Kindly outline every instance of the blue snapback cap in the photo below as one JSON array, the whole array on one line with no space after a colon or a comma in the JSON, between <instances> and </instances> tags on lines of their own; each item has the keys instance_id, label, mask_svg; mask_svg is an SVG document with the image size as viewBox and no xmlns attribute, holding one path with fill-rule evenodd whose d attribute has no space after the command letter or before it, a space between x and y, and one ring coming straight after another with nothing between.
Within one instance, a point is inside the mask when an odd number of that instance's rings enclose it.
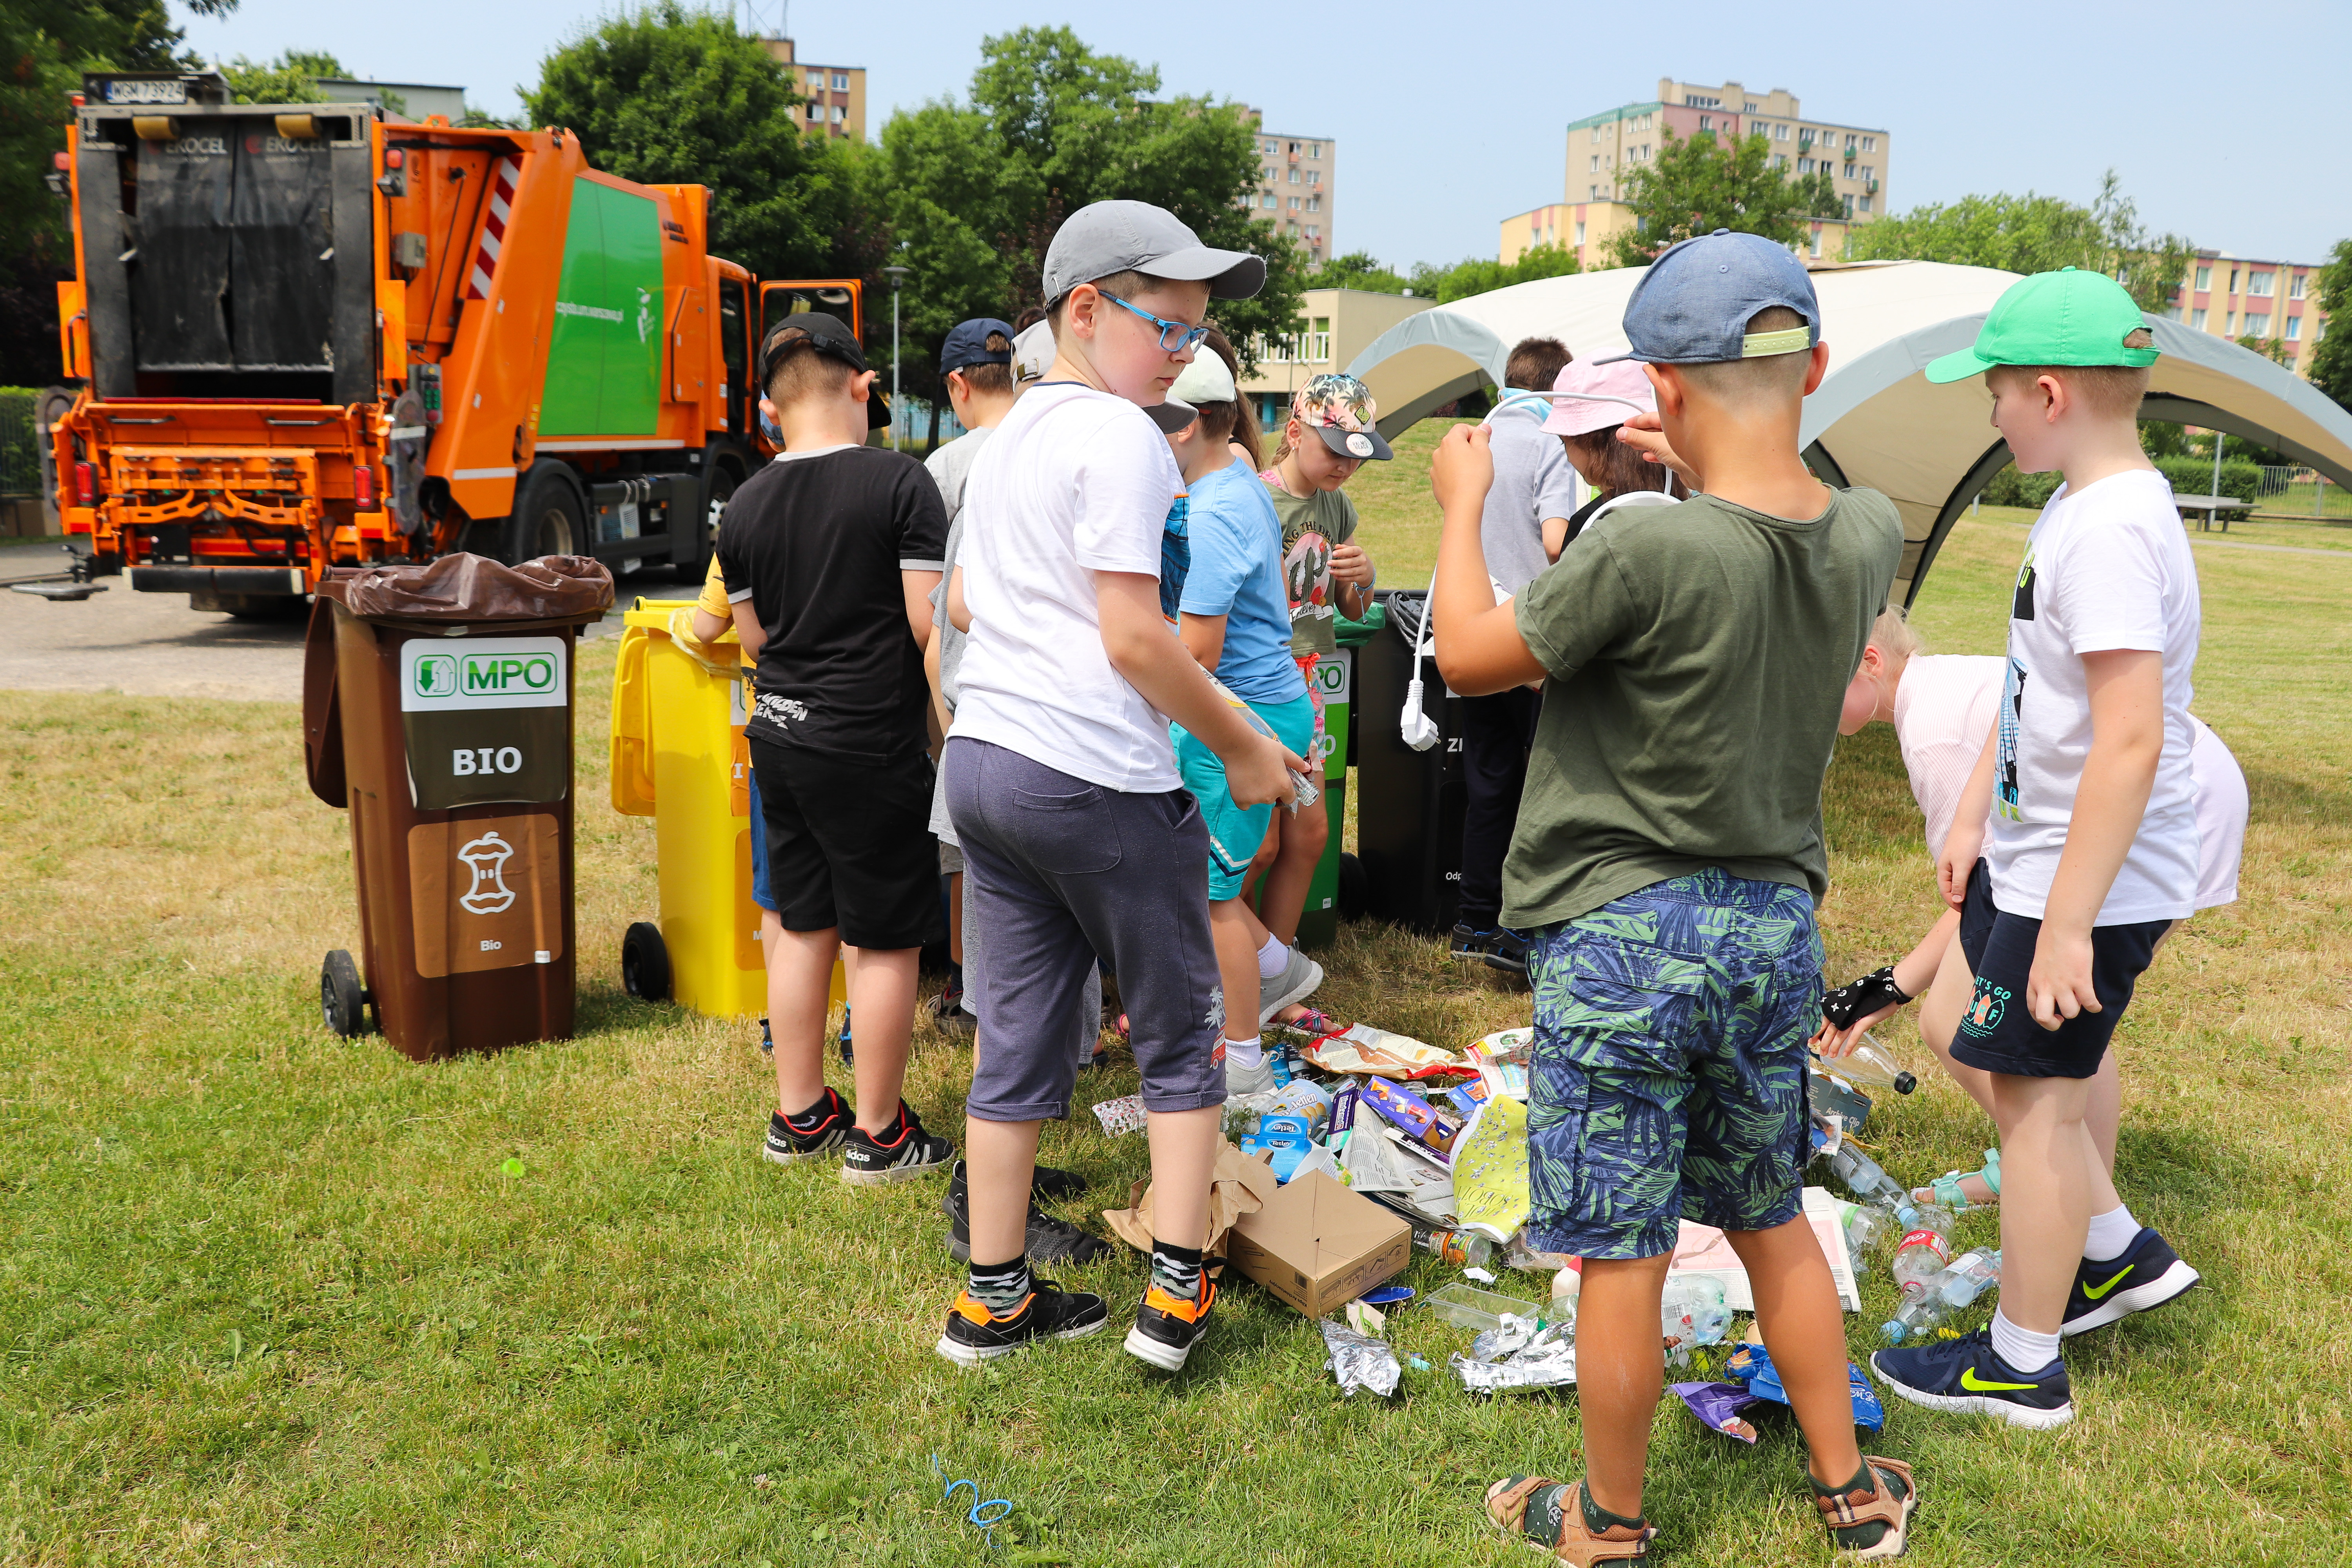
<instances>
[{"instance_id":1,"label":"blue snapback cap","mask_svg":"<svg viewBox=\"0 0 2352 1568\"><path fill-rule=\"evenodd\" d=\"M1630 346L1627 352L1591 363L1630 360L1655 363L1706 363L1770 356L1811 349L1820 342L1820 310L1817 297L1803 265L1785 247L1759 236L1718 229L1673 245L1654 260L1629 300L1622 323ZM1747 324L1758 312L1775 306L1797 311L1806 325L1781 331L1749 333Z\"/></svg>"},{"instance_id":2,"label":"blue snapback cap","mask_svg":"<svg viewBox=\"0 0 2352 1568\"><path fill-rule=\"evenodd\" d=\"M988 350L985 340L992 333L1001 334L1009 345L1015 334L1008 322L990 317L960 321L947 335L940 353L939 373L942 377L950 372L982 364L1010 364L1013 359L1010 348L995 351Z\"/></svg>"}]
</instances>

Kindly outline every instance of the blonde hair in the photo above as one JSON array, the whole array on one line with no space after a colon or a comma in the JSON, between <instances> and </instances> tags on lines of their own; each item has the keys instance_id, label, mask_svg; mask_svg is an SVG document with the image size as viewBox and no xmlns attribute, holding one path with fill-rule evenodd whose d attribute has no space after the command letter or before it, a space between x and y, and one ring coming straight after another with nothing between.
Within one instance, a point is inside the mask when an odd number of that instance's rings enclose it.
<instances>
[{"instance_id":1,"label":"blonde hair","mask_svg":"<svg viewBox=\"0 0 2352 1568\"><path fill-rule=\"evenodd\" d=\"M2151 368L2111 365L2000 365L1990 366L1986 374L1989 385L1996 377L2031 384L2045 375L2061 380L2093 416L2107 419L2135 418L2151 383ZM2144 328L2132 334L2136 339L2149 336Z\"/></svg>"},{"instance_id":2,"label":"blonde hair","mask_svg":"<svg viewBox=\"0 0 2352 1568\"><path fill-rule=\"evenodd\" d=\"M1757 358L1675 365L1687 384L1722 403L1744 408L1769 403L1800 401L1811 362L1810 353L1796 352ZM1786 306L1770 306L1757 313L1747 324L1747 333L1755 334L1803 328L1808 324L1800 313Z\"/></svg>"},{"instance_id":3,"label":"blonde hair","mask_svg":"<svg viewBox=\"0 0 2352 1568\"><path fill-rule=\"evenodd\" d=\"M1920 634L1909 625L1906 609L1890 605L1883 610L1873 626L1868 640L1869 646L1876 647L1886 658L1896 661L1906 661L1926 652L1926 643Z\"/></svg>"}]
</instances>

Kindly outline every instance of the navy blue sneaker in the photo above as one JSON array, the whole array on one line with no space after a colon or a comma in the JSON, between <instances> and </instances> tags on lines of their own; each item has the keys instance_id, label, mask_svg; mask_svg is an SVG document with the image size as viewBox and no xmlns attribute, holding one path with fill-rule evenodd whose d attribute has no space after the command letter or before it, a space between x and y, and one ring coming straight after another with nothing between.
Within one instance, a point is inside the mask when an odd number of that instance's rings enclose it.
<instances>
[{"instance_id":1,"label":"navy blue sneaker","mask_svg":"<svg viewBox=\"0 0 2352 1568\"><path fill-rule=\"evenodd\" d=\"M1994 1351L1986 1329L1950 1341L1934 1341L1917 1347L1880 1351L1871 1355L1871 1368L1896 1396L1932 1409L1993 1415L2010 1423L2035 1429L2057 1428L2072 1419L2070 1379L2062 1359L2053 1359L2048 1366L2030 1374L2011 1367Z\"/></svg>"},{"instance_id":2,"label":"navy blue sneaker","mask_svg":"<svg viewBox=\"0 0 2352 1568\"><path fill-rule=\"evenodd\" d=\"M2081 1262L2063 1318L2060 1333L2067 1337L2111 1324L2130 1314L2168 1303L2200 1282L2200 1277L2153 1228L2142 1227L2127 1250L2114 1259L2097 1262L2085 1258Z\"/></svg>"}]
</instances>

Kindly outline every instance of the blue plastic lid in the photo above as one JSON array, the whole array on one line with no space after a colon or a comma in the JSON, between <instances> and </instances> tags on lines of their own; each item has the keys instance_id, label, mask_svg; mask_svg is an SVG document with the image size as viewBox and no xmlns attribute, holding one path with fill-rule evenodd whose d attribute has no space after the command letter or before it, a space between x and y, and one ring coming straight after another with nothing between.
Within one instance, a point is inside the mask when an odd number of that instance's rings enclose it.
<instances>
[{"instance_id":1,"label":"blue plastic lid","mask_svg":"<svg viewBox=\"0 0 2352 1568\"><path fill-rule=\"evenodd\" d=\"M1360 1300L1370 1305L1383 1306L1412 1300L1416 1293L1412 1288L1397 1285L1380 1287L1365 1293Z\"/></svg>"}]
</instances>

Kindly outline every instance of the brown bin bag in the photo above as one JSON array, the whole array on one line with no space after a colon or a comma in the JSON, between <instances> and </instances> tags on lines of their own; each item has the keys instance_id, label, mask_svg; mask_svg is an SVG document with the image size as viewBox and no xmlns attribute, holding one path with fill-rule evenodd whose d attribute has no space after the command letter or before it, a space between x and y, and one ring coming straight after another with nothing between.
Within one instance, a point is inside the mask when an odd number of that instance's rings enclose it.
<instances>
[{"instance_id":1,"label":"brown bin bag","mask_svg":"<svg viewBox=\"0 0 2352 1568\"><path fill-rule=\"evenodd\" d=\"M332 569L320 582L305 644L303 724L307 782L321 802L351 811L361 929L361 963L377 1020L394 1047L419 1059L571 1035L574 997L570 702L554 739L559 792L495 795L446 808L417 805L396 678L402 644L456 636L556 636L575 646L576 628L597 618L614 600L609 570L588 557L546 557L514 567L461 553L422 565Z\"/></svg>"}]
</instances>

